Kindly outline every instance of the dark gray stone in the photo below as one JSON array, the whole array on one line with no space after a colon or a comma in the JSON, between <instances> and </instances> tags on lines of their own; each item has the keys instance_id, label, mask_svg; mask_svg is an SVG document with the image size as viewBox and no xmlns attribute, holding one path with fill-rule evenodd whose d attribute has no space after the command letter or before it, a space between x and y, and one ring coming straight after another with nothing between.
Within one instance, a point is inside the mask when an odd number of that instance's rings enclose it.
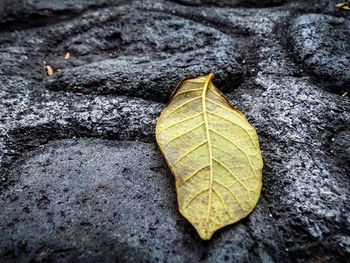
<instances>
[{"instance_id":1,"label":"dark gray stone","mask_svg":"<svg viewBox=\"0 0 350 263\"><path fill-rule=\"evenodd\" d=\"M208 25L221 31L234 38L240 48L242 60L241 65L244 70L244 77L247 78L251 76L255 76L258 71L268 74L293 75L299 75L299 70L295 65L289 54L286 53L284 44L286 18L290 16L291 12L289 7L284 8L280 7L252 8L226 8L211 6L198 6L190 8L187 6L165 2L156 3L148 1L142 2L142 8L150 11L154 11L172 14L196 21L205 21ZM237 84L231 80L232 86Z\"/></svg>"},{"instance_id":2,"label":"dark gray stone","mask_svg":"<svg viewBox=\"0 0 350 263\"><path fill-rule=\"evenodd\" d=\"M22 27L27 27L35 25L45 24L47 22L46 18L54 17L53 20L57 20L57 16L63 19L83 11L88 8L98 7L112 4L115 5L128 1L122 0L83 0L85 1L77 0L38 0L34 1L28 0L18 0L14 1L10 0L2 0L0 3L0 27L13 28L13 23L14 23Z\"/></svg>"},{"instance_id":3,"label":"dark gray stone","mask_svg":"<svg viewBox=\"0 0 350 263\"><path fill-rule=\"evenodd\" d=\"M235 8L202 2L195 6L166 1L147 0L118 5L120 1L73 1L71 11L67 2L46 1L52 7L45 17L37 16L41 11L31 11L22 3L45 4L44 1L21 1L16 9L9 6L1 16L14 18L1 24L0 43L0 205L0 262L19 262L80 262L141 262L346 262L350 255L350 200L349 155L350 103L348 95L344 94L347 76L336 70L349 56L340 54L348 44L342 37L347 36L349 14L335 8L336 1L288 1L268 7ZM243 111L258 131L265 165L262 197L257 207L249 217L216 233L210 242L202 242L190 224L178 214L172 177L155 145L154 132L156 121L177 81L186 76L206 73L212 70L217 76L216 83L234 105ZM332 85L321 77L321 71L337 76ZM54 76L47 77L43 61L54 68ZM313 49L310 56L299 57L307 49L318 45L320 50ZM307 62L317 61L318 67L308 69ZM72 54L69 60L62 59L67 50ZM23 18L18 12L23 4Z\"/></svg>"},{"instance_id":4,"label":"dark gray stone","mask_svg":"<svg viewBox=\"0 0 350 263\"><path fill-rule=\"evenodd\" d=\"M271 6L280 4L284 2L286 2L286 0L224 0L220 1L210 0L172 0L175 2L182 3L182 4L199 6L204 5L225 6L237 7L238 6L261 6L259 7L267 6Z\"/></svg>"},{"instance_id":5,"label":"dark gray stone","mask_svg":"<svg viewBox=\"0 0 350 263\"><path fill-rule=\"evenodd\" d=\"M89 28L85 28L82 33L77 34L68 27L61 25L69 31L61 34L70 35L63 43L58 43L57 54L63 54L64 50L70 51L76 60L72 62L79 65L72 67L63 62L61 57L58 63L56 57L47 59L56 67L64 69L47 80L47 87L54 89L77 90L88 93L127 95L166 101L177 83L184 77L205 74L211 71L216 73L219 81L229 78L239 82L242 75L242 69L239 64L240 52L235 41L219 31L191 21L171 15L154 12L139 11L133 7L123 7L113 10L109 8L89 15L76 20L79 25L88 21L92 24ZM108 17L102 21L96 22L102 16ZM96 53L100 53L98 58Z\"/></svg>"},{"instance_id":6,"label":"dark gray stone","mask_svg":"<svg viewBox=\"0 0 350 263\"><path fill-rule=\"evenodd\" d=\"M72 93L52 93L43 88L37 87L35 83L19 77L0 76L0 84L3 88L0 94L1 105L0 120L1 118L0 133L0 180L4 181L7 177L5 172L10 164L22 153L38 147L50 141L62 138L69 138L78 136L108 138L112 139L147 140L153 138L156 120L159 115L163 105L141 99L124 97L104 97L84 95L78 96Z\"/></svg>"},{"instance_id":7,"label":"dark gray stone","mask_svg":"<svg viewBox=\"0 0 350 263\"><path fill-rule=\"evenodd\" d=\"M315 76L318 83L325 86L334 91L343 92L350 91L350 56L349 52L350 46L350 20L340 17L329 16L320 14L307 14L299 17L292 21L290 28L290 39L296 58L302 65L305 70Z\"/></svg>"},{"instance_id":8,"label":"dark gray stone","mask_svg":"<svg viewBox=\"0 0 350 263\"><path fill-rule=\"evenodd\" d=\"M231 38L219 31L198 23L172 15L156 12L139 11L136 5L107 8L85 14L78 18L47 27L2 34L3 41L0 45L0 57L4 60L0 73L32 77L45 81L47 88L55 90L66 90L98 94L111 94L142 97L154 100L166 101L177 83L184 77L205 74L212 71L216 73L218 82L225 88L233 88L226 85L224 80L230 79L238 84L242 78L243 70L239 63L241 56L237 43ZM54 75L47 78L44 68L46 63L54 69ZM65 61L63 57L66 52L71 52L71 60ZM25 69L30 67L34 68L30 73Z\"/></svg>"},{"instance_id":9,"label":"dark gray stone","mask_svg":"<svg viewBox=\"0 0 350 263\"><path fill-rule=\"evenodd\" d=\"M264 75L257 77L253 82L243 86L233 93L228 94L233 104L243 110L257 129L259 135L265 163L263 195L270 209L274 222L283 235L286 244L286 248L292 256L293 261L302 262L306 259L319 260L320 255L330 261L341 262L343 255L348 255L350 248L347 242L350 234L349 221L350 209L348 201L350 197L350 188L349 167L345 160L339 161L339 157L346 155L349 147L343 129L348 129L350 121L350 103L348 99L323 91L308 80L293 77ZM336 144L331 148L332 138ZM307 250L303 244L308 243ZM338 156L336 152L343 154Z\"/></svg>"},{"instance_id":10,"label":"dark gray stone","mask_svg":"<svg viewBox=\"0 0 350 263\"><path fill-rule=\"evenodd\" d=\"M172 175L167 171L157 149L156 145L147 143L94 140L80 140L57 141L32 155L10 173L16 182L0 195L0 206L7 212L0 215L0 256L4 262L20 258L20 262L61 260L66 261L99 262L103 261L114 262L196 262L200 261L231 262L253 261L266 262L283 260L286 252L275 254L271 249L276 246L282 248L283 241L274 228L263 201L252 216L242 224L222 230L210 243L201 241L195 231L177 211L176 198Z\"/></svg>"},{"instance_id":11,"label":"dark gray stone","mask_svg":"<svg viewBox=\"0 0 350 263\"><path fill-rule=\"evenodd\" d=\"M178 4L170 3L166 1L155 2L151 1L145 1L140 3L140 5L143 9L165 13L172 14L202 23L204 22L210 26L224 32L239 42L253 34L260 35L271 33L278 22L280 23L289 15L289 11L285 9L267 8L223 8L215 6L208 7L206 6L198 6L189 8L188 6ZM242 49L241 52L247 52L247 50ZM254 52L254 50L250 50L250 52Z\"/></svg>"},{"instance_id":12,"label":"dark gray stone","mask_svg":"<svg viewBox=\"0 0 350 263\"><path fill-rule=\"evenodd\" d=\"M343 131L338 134L333 138L331 138L332 143L331 147L331 151L336 159L337 160L339 161L340 165L343 165L349 172L350 168L350 130L345 130L347 131Z\"/></svg>"}]
</instances>

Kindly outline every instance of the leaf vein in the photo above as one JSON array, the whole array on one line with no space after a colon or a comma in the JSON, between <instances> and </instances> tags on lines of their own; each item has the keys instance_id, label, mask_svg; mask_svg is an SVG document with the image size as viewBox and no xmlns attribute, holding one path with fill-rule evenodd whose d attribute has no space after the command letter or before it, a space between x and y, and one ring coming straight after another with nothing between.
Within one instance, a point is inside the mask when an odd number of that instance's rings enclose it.
<instances>
[{"instance_id":1,"label":"leaf vein","mask_svg":"<svg viewBox=\"0 0 350 263\"><path fill-rule=\"evenodd\" d=\"M214 184L215 183L219 185L229 191L230 194L234 197L237 202L239 206L242 210L247 211L247 209L244 209L241 204L239 200L233 191L228 187L224 184L223 184L216 180L214 180Z\"/></svg>"},{"instance_id":2,"label":"leaf vein","mask_svg":"<svg viewBox=\"0 0 350 263\"><path fill-rule=\"evenodd\" d=\"M209 163L210 168L209 175L209 189L208 202L208 206L206 219L207 225L208 223L212 204L212 200L213 180L213 160L211 142L210 131L207 113L206 108L206 100L208 87L210 82L213 77L213 73L210 73L207 77L206 81L205 82L202 94L202 110L204 114L204 118L206 135L208 143Z\"/></svg>"},{"instance_id":3,"label":"leaf vein","mask_svg":"<svg viewBox=\"0 0 350 263\"><path fill-rule=\"evenodd\" d=\"M192 152L194 151L206 143L207 143L207 140L204 141L191 149L187 152L184 154L173 163L173 167L174 166L181 160L187 156Z\"/></svg>"},{"instance_id":4,"label":"leaf vein","mask_svg":"<svg viewBox=\"0 0 350 263\"><path fill-rule=\"evenodd\" d=\"M250 191L250 190L236 175L224 164L218 160L216 159L212 159L220 165L232 175L236 180L237 181L248 191Z\"/></svg>"},{"instance_id":5,"label":"leaf vein","mask_svg":"<svg viewBox=\"0 0 350 263\"><path fill-rule=\"evenodd\" d=\"M248 131L238 124L227 118L217 114L211 111L207 111L208 113L213 115L217 117L227 121L243 130L249 137L251 140L254 146L255 149L256 147L255 140L252 138Z\"/></svg>"},{"instance_id":6,"label":"leaf vein","mask_svg":"<svg viewBox=\"0 0 350 263\"><path fill-rule=\"evenodd\" d=\"M202 194L208 191L210 189L205 189L201 191L196 193L185 206L185 208L188 208L194 200Z\"/></svg>"},{"instance_id":7,"label":"leaf vein","mask_svg":"<svg viewBox=\"0 0 350 263\"><path fill-rule=\"evenodd\" d=\"M235 113L236 115L236 113L233 109L229 108L228 104L227 107L220 104L208 98L206 98L206 100L213 104L214 104L222 108L223 109L224 109L230 112L231 113Z\"/></svg>"},{"instance_id":8,"label":"leaf vein","mask_svg":"<svg viewBox=\"0 0 350 263\"><path fill-rule=\"evenodd\" d=\"M178 135L179 136L176 136L167 142L164 146L167 146L168 145L175 140L181 137L186 135L191 132L192 132L203 125L204 123L205 122L201 122L201 123L197 125L189 130L183 133Z\"/></svg>"},{"instance_id":9,"label":"leaf vein","mask_svg":"<svg viewBox=\"0 0 350 263\"><path fill-rule=\"evenodd\" d=\"M217 196L222 204L225 211L229 217L230 219L231 217L231 216L223 199L219 193L214 189L216 188L213 188L213 191Z\"/></svg>"},{"instance_id":10,"label":"leaf vein","mask_svg":"<svg viewBox=\"0 0 350 263\"><path fill-rule=\"evenodd\" d=\"M257 175L256 172L252 167L251 165L241 165L239 166L235 166L231 168L238 168L249 167L253 172L256 178ZM233 157L234 157L232 153L224 150L224 149L221 148L214 145L212 147L217 149Z\"/></svg>"},{"instance_id":11,"label":"leaf vein","mask_svg":"<svg viewBox=\"0 0 350 263\"><path fill-rule=\"evenodd\" d=\"M228 138L224 135L212 129L209 130L213 132L214 132L214 133L223 138L231 143L238 149L247 157L250 167L254 170L254 169L251 163L249 155L234 142Z\"/></svg>"},{"instance_id":12,"label":"leaf vein","mask_svg":"<svg viewBox=\"0 0 350 263\"><path fill-rule=\"evenodd\" d=\"M202 170L203 170L209 166L210 165L206 165L202 167L193 172L192 174L183 180L183 183L185 183L195 176L196 175Z\"/></svg>"},{"instance_id":13,"label":"leaf vein","mask_svg":"<svg viewBox=\"0 0 350 263\"><path fill-rule=\"evenodd\" d=\"M197 96L199 97L196 97L190 100L188 100L178 106L165 116L164 117L164 118L168 117L178 110L185 106L186 105L190 103L199 99L201 99L201 96Z\"/></svg>"},{"instance_id":14,"label":"leaf vein","mask_svg":"<svg viewBox=\"0 0 350 263\"><path fill-rule=\"evenodd\" d=\"M164 128L163 128L162 132L176 125L183 123L187 121L195 118L203 114L204 113L200 112L196 114L191 116L192 117L185 118L187 119L182 119L182 120L172 124Z\"/></svg>"},{"instance_id":15,"label":"leaf vein","mask_svg":"<svg viewBox=\"0 0 350 263\"><path fill-rule=\"evenodd\" d=\"M173 99L178 96L184 94L192 92L201 91L202 91L202 88L197 88L199 89L194 89L186 90L182 92L176 93L173 97Z\"/></svg>"}]
</instances>

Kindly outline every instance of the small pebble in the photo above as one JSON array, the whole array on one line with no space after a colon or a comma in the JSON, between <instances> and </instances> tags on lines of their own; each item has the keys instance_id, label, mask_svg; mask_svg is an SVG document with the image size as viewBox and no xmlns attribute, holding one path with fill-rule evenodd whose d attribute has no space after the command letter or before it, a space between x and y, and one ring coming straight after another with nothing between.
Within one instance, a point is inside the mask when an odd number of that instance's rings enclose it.
<instances>
[{"instance_id":1,"label":"small pebble","mask_svg":"<svg viewBox=\"0 0 350 263\"><path fill-rule=\"evenodd\" d=\"M70 58L70 52L66 52L64 56L64 59L67 60Z\"/></svg>"},{"instance_id":2,"label":"small pebble","mask_svg":"<svg viewBox=\"0 0 350 263\"><path fill-rule=\"evenodd\" d=\"M52 76L53 74L53 70L51 66L49 65L47 65L45 66L47 73L48 76Z\"/></svg>"}]
</instances>

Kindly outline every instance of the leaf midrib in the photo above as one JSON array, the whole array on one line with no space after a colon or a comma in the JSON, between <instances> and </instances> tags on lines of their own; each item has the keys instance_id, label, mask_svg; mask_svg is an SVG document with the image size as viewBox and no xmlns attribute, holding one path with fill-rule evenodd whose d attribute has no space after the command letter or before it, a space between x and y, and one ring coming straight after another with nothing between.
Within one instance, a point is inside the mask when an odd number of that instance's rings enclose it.
<instances>
[{"instance_id":1,"label":"leaf midrib","mask_svg":"<svg viewBox=\"0 0 350 263\"><path fill-rule=\"evenodd\" d=\"M212 202L213 182L213 158L211 142L209 125L206 107L206 100L207 92L210 82L214 76L211 72L207 77L207 78L204 84L202 95L202 108L205 126L207 141L209 157L209 185L208 192L209 190L208 199L208 208L206 218L206 222L208 228L208 224L210 213Z\"/></svg>"}]
</instances>

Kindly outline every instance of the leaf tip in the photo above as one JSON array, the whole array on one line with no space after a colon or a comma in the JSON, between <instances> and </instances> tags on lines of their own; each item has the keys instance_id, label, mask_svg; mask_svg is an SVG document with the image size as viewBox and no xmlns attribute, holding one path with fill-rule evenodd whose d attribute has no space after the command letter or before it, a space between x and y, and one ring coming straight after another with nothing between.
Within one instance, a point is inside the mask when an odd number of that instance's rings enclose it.
<instances>
[{"instance_id":1,"label":"leaf tip","mask_svg":"<svg viewBox=\"0 0 350 263\"><path fill-rule=\"evenodd\" d=\"M214 233L215 232L211 232L207 230L197 229L197 231L201 239L206 241L210 240L212 236Z\"/></svg>"}]
</instances>

